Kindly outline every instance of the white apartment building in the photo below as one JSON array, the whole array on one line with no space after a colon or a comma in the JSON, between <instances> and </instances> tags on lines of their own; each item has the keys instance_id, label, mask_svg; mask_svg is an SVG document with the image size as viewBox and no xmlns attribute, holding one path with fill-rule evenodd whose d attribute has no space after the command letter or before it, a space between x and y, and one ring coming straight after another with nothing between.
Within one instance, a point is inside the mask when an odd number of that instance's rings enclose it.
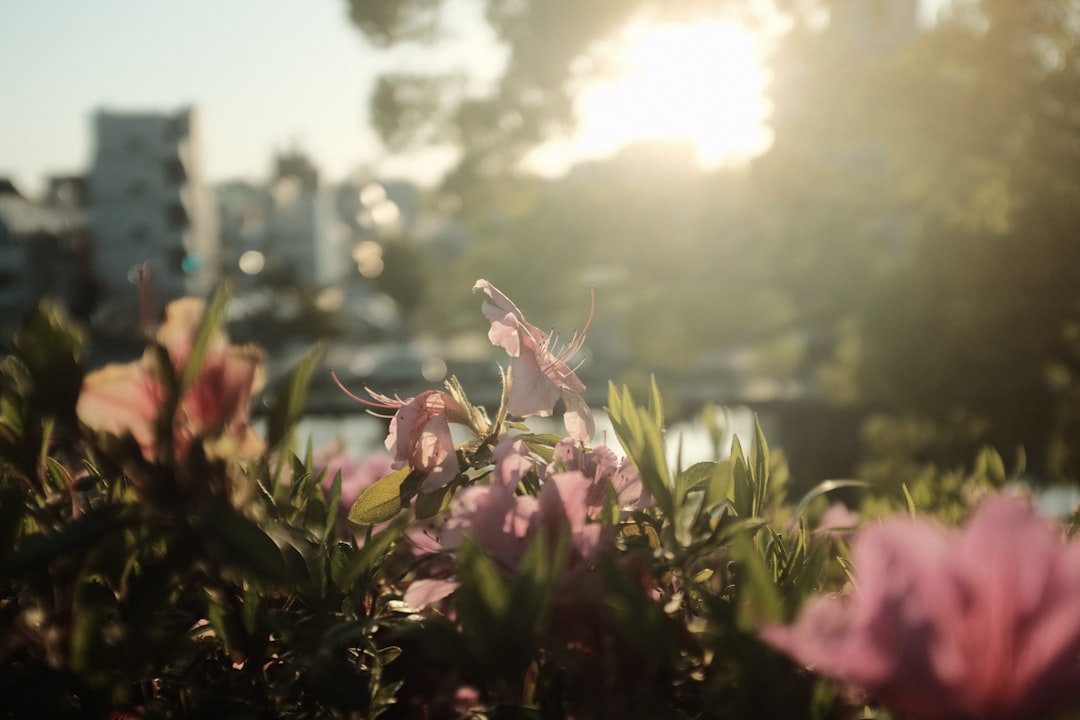
<instances>
[{"instance_id":1,"label":"white apartment building","mask_svg":"<svg viewBox=\"0 0 1080 720\"><path fill-rule=\"evenodd\" d=\"M98 111L94 117L95 150L88 180L90 220L94 246L94 270L101 288L97 319L116 331L138 327L139 271L149 281L148 290L155 314L170 300L185 295L206 296L217 281L219 244L213 195L203 176L198 115L194 108L185 108L171 114Z\"/></svg>"}]
</instances>

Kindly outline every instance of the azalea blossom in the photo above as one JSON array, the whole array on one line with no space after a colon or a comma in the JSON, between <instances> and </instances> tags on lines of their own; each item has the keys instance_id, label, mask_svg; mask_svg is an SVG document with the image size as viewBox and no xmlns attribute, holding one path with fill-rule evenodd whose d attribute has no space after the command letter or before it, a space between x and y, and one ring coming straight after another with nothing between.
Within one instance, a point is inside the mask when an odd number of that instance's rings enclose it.
<instances>
[{"instance_id":1,"label":"azalea blossom","mask_svg":"<svg viewBox=\"0 0 1080 720\"><path fill-rule=\"evenodd\" d=\"M539 534L553 545L564 528L569 531L571 549L570 568L571 573L583 570L595 559L604 538L604 526L589 521L586 499L592 483L578 471L556 474L546 481L537 497L515 494L512 488L496 483L486 486L473 486L460 491L451 504L450 517L443 528L442 543L443 550L457 550L466 535L509 572L516 569L534 537Z\"/></svg>"},{"instance_id":2,"label":"azalea blossom","mask_svg":"<svg viewBox=\"0 0 1080 720\"><path fill-rule=\"evenodd\" d=\"M642 483L637 469L625 458L619 459L611 449L604 445L586 449L568 437L555 445L552 462L545 468L545 474L548 478L561 471L579 471L591 482L585 500L590 517L596 517L604 507L609 488L614 491L618 507L634 510L651 506L652 500Z\"/></svg>"},{"instance_id":3,"label":"azalea blossom","mask_svg":"<svg viewBox=\"0 0 1080 720\"><path fill-rule=\"evenodd\" d=\"M357 461L340 440L335 440L317 453L313 461L316 472L327 471L322 486L325 493L329 493L336 475L340 472L341 476L338 522L340 528L348 528L347 516L354 503L362 492L392 471L393 460L389 455L381 452L371 453L361 461Z\"/></svg>"},{"instance_id":4,"label":"azalea blossom","mask_svg":"<svg viewBox=\"0 0 1080 720\"><path fill-rule=\"evenodd\" d=\"M890 519L862 530L853 546L855 590L849 595L820 597L807 603L793 627L765 627L761 637L814 670L867 693L903 715L924 719L975 718L994 720L1046 717L1080 703L1080 615L1076 605L1080 592L1080 541L1068 541L1020 500L996 494L985 499L962 531L945 529L925 519Z\"/></svg>"},{"instance_id":5,"label":"azalea blossom","mask_svg":"<svg viewBox=\"0 0 1080 720\"><path fill-rule=\"evenodd\" d=\"M467 536L510 574L517 569L529 546L538 535L553 548L562 532L568 532L570 553L564 582L572 582L591 566L611 536L603 525L590 521L588 498L595 483L577 470L543 473L546 479L537 497L516 493L520 479L533 468L534 462L524 442L519 439L505 438L495 449L496 464L490 485L474 485L460 490L451 502L448 517L439 534L439 551L452 552L460 548ZM418 579L410 585L404 601L411 607L421 608L443 600L457 588L456 581L448 577Z\"/></svg>"},{"instance_id":6,"label":"azalea blossom","mask_svg":"<svg viewBox=\"0 0 1080 720\"><path fill-rule=\"evenodd\" d=\"M242 457L253 457L263 450L263 445L250 426L250 402L265 382L263 355L256 347L230 345L226 335L218 330L209 340L202 365L195 378L179 398L173 425L173 449L176 457L184 458L194 440L210 438L227 445L222 454L235 453ZM120 437L129 434L137 441L145 458L151 461L159 460L158 429L160 415L170 393L160 380L155 352L149 347L139 361L127 364L112 364L90 373L85 377L76 409L79 418L88 427ZM181 377L188 363L195 337L205 311L203 300L184 298L168 304L164 321L157 334L157 340L166 350L176 376Z\"/></svg>"},{"instance_id":7,"label":"azalea blossom","mask_svg":"<svg viewBox=\"0 0 1080 720\"><path fill-rule=\"evenodd\" d=\"M389 432L384 444L393 459L393 469L409 468L425 475L420 487L423 492L432 492L448 484L459 472L460 468L449 425L451 421L466 425L471 422L468 411L453 397L446 392L430 390L408 399L387 396L367 389L371 401L352 394L338 382L339 387L352 398L375 410L391 411Z\"/></svg>"},{"instance_id":8,"label":"azalea blossom","mask_svg":"<svg viewBox=\"0 0 1080 720\"><path fill-rule=\"evenodd\" d=\"M539 416L550 416L557 401L561 398L565 404L564 423L569 434L581 443L588 443L595 434L595 424L590 410L582 397L585 386L568 363L581 349L591 316L583 329L561 350L556 350L554 339L527 321L522 313L510 300L487 281L482 279L475 283L473 291L481 291L490 299L482 304L482 312L491 323L488 337L493 344L504 349L511 358L511 382L506 407L507 412L518 417Z\"/></svg>"}]
</instances>

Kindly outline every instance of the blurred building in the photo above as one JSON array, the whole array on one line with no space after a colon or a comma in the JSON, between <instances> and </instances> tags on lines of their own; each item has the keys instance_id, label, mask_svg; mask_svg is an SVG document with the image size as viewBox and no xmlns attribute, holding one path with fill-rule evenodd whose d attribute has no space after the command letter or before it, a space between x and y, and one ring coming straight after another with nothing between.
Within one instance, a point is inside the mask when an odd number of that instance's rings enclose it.
<instances>
[{"instance_id":1,"label":"blurred building","mask_svg":"<svg viewBox=\"0 0 1080 720\"><path fill-rule=\"evenodd\" d=\"M26 312L44 297L49 296L64 304L76 314L94 304L94 283L90 265L88 236L85 221L81 178L56 178L51 180L45 202L35 202L23 196L10 181L0 178L0 332L6 340L17 327Z\"/></svg>"},{"instance_id":2,"label":"blurred building","mask_svg":"<svg viewBox=\"0 0 1080 720\"><path fill-rule=\"evenodd\" d=\"M342 281L349 267L349 231L339 220L335 209L336 195L335 190L320 186L318 171L306 156L295 150L277 155L274 176L269 186L270 204L266 234L266 281L286 287L312 288Z\"/></svg>"},{"instance_id":3,"label":"blurred building","mask_svg":"<svg viewBox=\"0 0 1080 720\"><path fill-rule=\"evenodd\" d=\"M266 266L267 240L271 227L271 216L274 206L273 197L267 187L244 181L231 181L215 186L216 203L219 215L221 273L223 277L231 279L239 286L262 284L261 276Z\"/></svg>"},{"instance_id":4,"label":"blurred building","mask_svg":"<svg viewBox=\"0 0 1080 720\"><path fill-rule=\"evenodd\" d=\"M204 180L199 115L193 107L173 113L120 113L101 110L94 115L94 154L88 182L90 221L94 244L94 267L101 291L95 321L109 331L126 331L139 326L139 276L147 282L143 298L152 302L155 313L168 301L184 295L206 296L217 280L219 267L217 222L211 190Z\"/></svg>"}]
</instances>

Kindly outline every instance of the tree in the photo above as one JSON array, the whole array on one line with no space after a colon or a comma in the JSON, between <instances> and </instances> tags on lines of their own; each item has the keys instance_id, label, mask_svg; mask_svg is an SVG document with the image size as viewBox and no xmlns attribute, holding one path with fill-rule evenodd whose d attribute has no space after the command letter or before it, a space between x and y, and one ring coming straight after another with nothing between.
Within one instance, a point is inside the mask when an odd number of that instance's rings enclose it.
<instances>
[{"instance_id":1,"label":"tree","mask_svg":"<svg viewBox=\"0 0 1080 720\"><path fill-rule=\"evenodd\" d=\"M893 107L892 121L883 127L897 158L898 176L918 213L901 264L870 296L855 328L856 361L851 366L858 394L902 414L921 418L940 430L922 451L929 458L959 462L979 443L1026 447L1034 473L1053 480L1080 477L1076 446L1077 354L1074 340L1080 301L1077 270L1080 253L1074 234L1080 218L1080 100L1074 90L1080 83L1080 4L1069 0L1039 0L1023 3L985 0L958 8L893 68L884 87L906 99L906 107Z\"/></svg>"},{"instance_id":2,"label":"tree","mask_svg":"<svg viewBox=\"0 0 1080 720\"><path fill-rule=\"evenodd\" d=\"M1080 478L1080 408L1080 286L1075 268L1080 266L1080 94L1080 3L1075 0L973 0L957 3L931 31L919 31L902 2L841 0L774 3L795 20L773 59L776 144L737 181L727 174L682 182L676 195L626 174L572 176L561 183L504 183L520 152L572 118L571 82L596 43L641 13L672 19L716 10L717 3L594 2L489 2L486 17L509 53L505 70L489 94L470 94L443 77L389 78L376 96L380 128L397 142L450 138L464 151L461 165L448 179L481 236L473 261L492 274L533 276L537 295L564 304L599 262L619 271L615 296L619 342L642 363L682 368L712 348L802 346L801 356L773 370L824 378L836 397L929 427L917 452L925 459L961 463L979 443L1027 448L1033 471L1050 479ZM392 13L353 1L354 21L383 43L420 32L436 36L445 2L397 2ZM753 16L760 4L731 2L721 8ZM828 8L831 22L814 24L815 9ZM674 196L678 214L662 204ZM407 110L431 102L424 113Z\"/></svg>"}]
</instances>

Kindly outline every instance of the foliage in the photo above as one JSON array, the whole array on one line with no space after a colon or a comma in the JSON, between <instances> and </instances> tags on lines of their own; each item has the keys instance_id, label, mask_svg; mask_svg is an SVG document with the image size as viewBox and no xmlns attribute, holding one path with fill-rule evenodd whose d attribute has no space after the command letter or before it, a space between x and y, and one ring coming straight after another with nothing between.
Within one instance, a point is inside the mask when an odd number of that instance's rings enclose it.
<instances>
[{"instance_id":1,"label":"foliage","mask_svg":"<svg viewBox=\"0 0 1080 720\"><path fill-rule=\"evenodd\" d=\"M701 370L721 386L711 401L738 400L744 379L789 381L854 407L931 427L940 441L901 461L960 465L985 445L1026 449L1030 474L1046 482L1074 482L1080 475L1074 449L1079 422L1076 256L1077 195L1077 9L1074 0L950 2L930 28L890 24L916 3L771 2L791 23L772 41L773 146L742 171L672 172L676 150L664 149L634 165L622 158L573 170L565 179L546 182L512 173L518 156L569 122L574 89L587 81L590 54L634 17L691 21L720 12L751 23L763 3L621 3L479 3L509 59L496 84L478 90L456 76L409 78L403 101L438 104L439 112L385 112L387 132L398 132L404 116L442 128L413 134L415 142L448 141L463 150L462 165L445 184L464 199L463 213L476 240L467 257L431 282L444 287L421 312L434 327L458 329L464 298L452 292L479 272L512 286L548 317L568 318L570 289L593 283L609 293L610 315L594 336L604 343L605 373L628 381L655 371L674 403L679 378ZM414 38L417 26L437 40L448 3L405 1L390 14L370 3L350 2L357 27L383 44ZM886 459L866 447L866 461L880 466ZM836 22L819 23L823 7ZM575 22L555 22L561 11Z\"/></svg>"},{"instance_id":2,"label":"foliage","mask_svg":"<svg viewBox=\"0 0 1080 720\"><path fill-rule=\"evenodd\" d=\"M665 453L665 407L654 381L643 403L626 386L609 388L608 414L627 458L556 435L538 434L506 410L514 372L500 372L504 402L493 416L470 403L459 383L407 401L373 394L369 405L395 411L390 430L396 469L359 487L348 468L334 470L314 448L296 448L294 430L317 352L302 360L270 413L268 442L254 456L232 438L244 413L216 424L206 421L223 394L201 395L216 363L253 354L228 346L220 334L225 299L219 295L188 335L176 336L173 312L147 350L161 382L152 443L138 442L131 431L106 431L78 399L98 382L81 369L79 334L58 309L45 305L27 321L4 368L0 399L0 667L4 717L66 716L187 717L854 717L849 695L775 651L758 633L794 619L806 599L848 583L847 539L859 519L826 499L841 490L863 493L866 513L920 512L959 522L982 494L1009 483L999 456L987 450L965 482L919 481L901 496L876 494L859 482L824 482L802 498L789 498L784 459L757 427L753 438L735 439L725 456L686 467ZM446 449L432 446L445 420L462 426L470 437ZM535 337L542 370L548 340Z\"/></svg>"}]
</instances>

